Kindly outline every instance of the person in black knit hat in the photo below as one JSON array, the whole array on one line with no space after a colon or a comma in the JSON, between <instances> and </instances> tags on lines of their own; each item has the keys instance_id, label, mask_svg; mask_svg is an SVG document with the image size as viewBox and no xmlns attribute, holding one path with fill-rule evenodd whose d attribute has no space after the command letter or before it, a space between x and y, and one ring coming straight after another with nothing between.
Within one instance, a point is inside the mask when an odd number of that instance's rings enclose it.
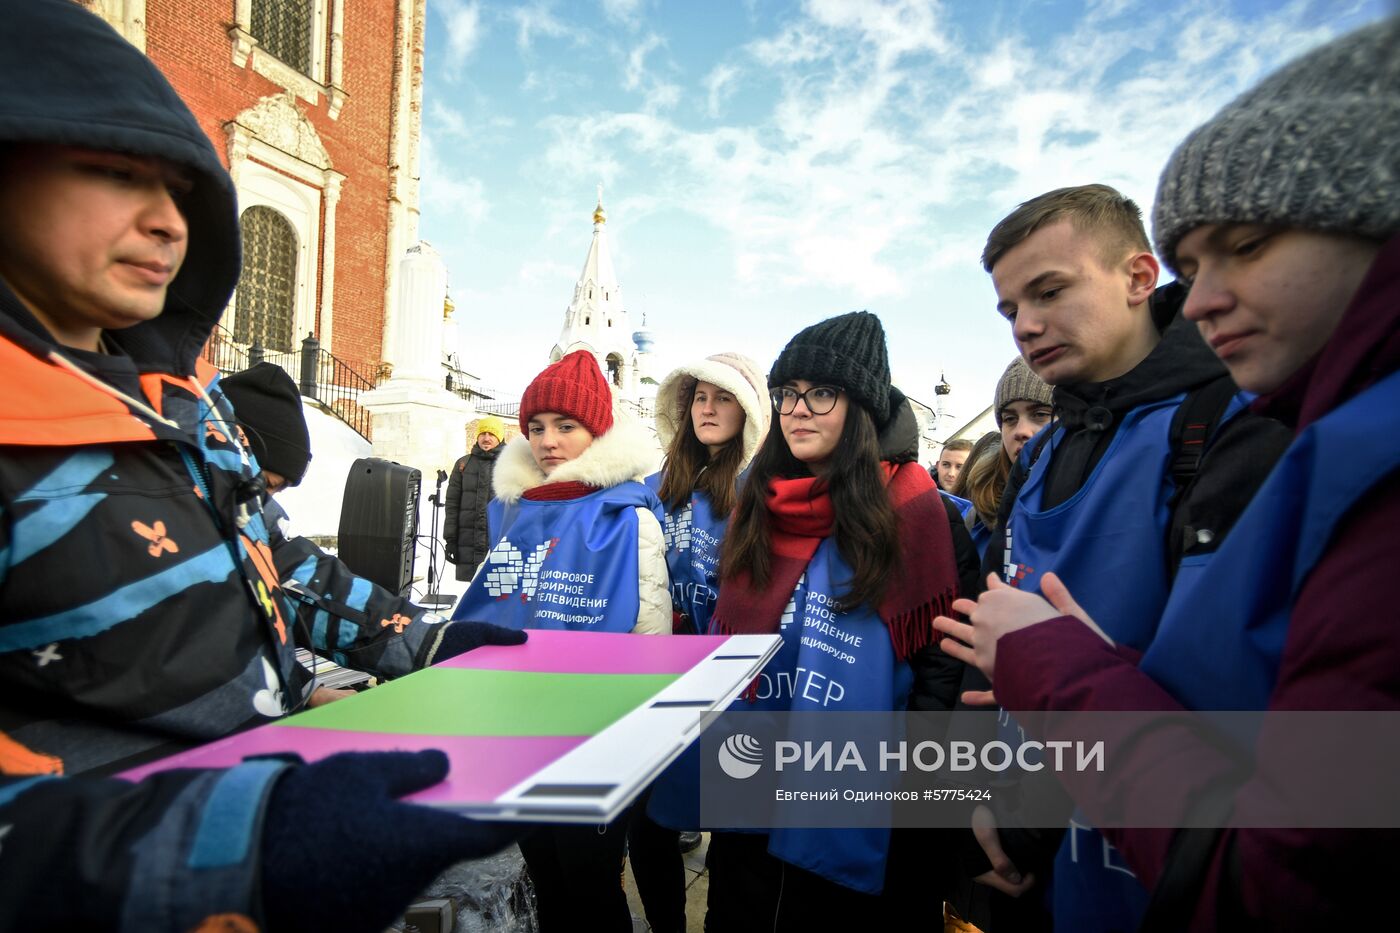
<instances>
[{"instance_id":1,"label":"person in black knit hat","mask_svg":"<svg viewBox=\"0 0 1400 933\"><path fill-rule=\"evenodd\" d=\"M876 315L856 311L808 326L787 343L767 378L775 413L766 438L754 457L722 545L718 595L710 630L726 634L778 634L784 642L737 708L776 713L952 709L962 668L936 649L932 619L977 582L977 553L955 507L945 501L917 459L919 432L910 402L891 384L884 330ZM906 929L928 924L926 857L918 837L881 829L777 828L755 832L712 831L706 928L733 931L870 928ZM826 694L808 688L813 681L831 687Z\"/></svg>"},{"instance_id":2,"label":"person in black knit hat","mask_svg":"<svg viewBox=\"0 0 1400 933\"><path fill-rule=\"evenodd\" d=\"M851 399L863 405L870 413L878 427L885 427L891 415L891 379L884 331L877 316L864 310L827 319L804 329L791 339L775 363L768 379L769 389L775 389L795 378L805 378L814 382L827 382L843 387Z\"/></svg>"},{"instance_id":3,"label":"person in black knit hat","mask_svg":"<svg viewBox=\"0 0 1400 933\"><path fill-rule=\"evenodd\" d=\"M299 485L304 477L311 458L309 433L303 411L300 392L291 378L280 366L267 362L260 363L224 378L221 383L225 395L233 404L238 425L242 428L267 482L268 492L275 493L286 487Z\"/></svg>"}]
</instances>

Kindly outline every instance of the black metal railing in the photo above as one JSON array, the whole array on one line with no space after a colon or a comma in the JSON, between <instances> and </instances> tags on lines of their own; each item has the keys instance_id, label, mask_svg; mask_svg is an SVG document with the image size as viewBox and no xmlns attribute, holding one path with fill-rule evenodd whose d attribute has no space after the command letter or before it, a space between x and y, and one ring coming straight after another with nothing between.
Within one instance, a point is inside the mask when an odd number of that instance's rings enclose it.
<instances>
[{"instance_id":1,"label":"black metal railing","mask_svg":"<svg viewBox=\"0 0 1400 933\"><path fill-rule=\"evenodd\" d=\"M375 386L346 363L320 347L319 339L309 333L297 351L268 351L255 341L250 347L238 343L226 329L216 326L201 355L223 373L238 372L260 362L270 362L282 368L296 381L302 396L315 400L367 440L371 439L371 413L359 403L361 395Z\"/></svg>"},{"instance_id":2,"label":"black metal railing","mask_svg":"<svg viewBox=\"0 0 1400 933\"><path fill-rule=\"evenodd\" d=\"M443 366L445 374L444 381L446 390L480 407L484 403L488 403L498 398L495 390L472 381L466 373L449 365L444 362Z\"/></svg>"}]
</instances>

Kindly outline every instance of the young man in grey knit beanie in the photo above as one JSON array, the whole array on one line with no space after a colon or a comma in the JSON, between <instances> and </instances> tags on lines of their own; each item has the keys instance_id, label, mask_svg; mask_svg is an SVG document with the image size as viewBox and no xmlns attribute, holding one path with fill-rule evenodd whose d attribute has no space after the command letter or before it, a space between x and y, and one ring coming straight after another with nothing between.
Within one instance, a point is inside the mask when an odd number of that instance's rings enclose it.
<instances>
[{"instance_id":1,"label":"young man in grey knit beanie","mask_svg":"<svg viewBox=\"0 0 1400 933\"><path fill-rule=\"evenodd\" d=\"M1144 782L1142 776L1165 761L1162 744L1144 741L1105 774L1072 776L1065 784L1087 815L1133 812L1169 784L1179 824L1204 828L1178 831L1111 829L1104 833L1155 896L1143 930L1340 929L1371 925L1395 900L1387 885L1357 880L1390 878L1400 866L1400 838L1375 816L1394 804L1394 774L1357 754L1394 741L1314 720L1310 729L1267 718L1248 748L1230 749L1192 727L1182 710L1400 711L1400 641L1395 630L1394 568L1400 559L1400 348L1400 20L1392 18L1335 40L1276 72L1190 135L1175 152L1161 177L1155 211L1156 242L1163 259L1191 285L1183 310L1243 387L1261 393L1253 406L1287 424L1295 437L1216 554L1193 568L1190 587L1179 587L1142 658L1129 658L1090 629L1068 593L1058 592L1054 605L1009 587L983 596L966 630L940 619L940 629L971 638L980 660L994 665L996 697L1009 709L1163 710L1167 717L1153 730L1179 766L1170 781ZM1232 829L1213 829L1225 821L1211 799L1229 804ZM1347 800L1350 818L1322 805Z\"/></svg>"}]
</instances>

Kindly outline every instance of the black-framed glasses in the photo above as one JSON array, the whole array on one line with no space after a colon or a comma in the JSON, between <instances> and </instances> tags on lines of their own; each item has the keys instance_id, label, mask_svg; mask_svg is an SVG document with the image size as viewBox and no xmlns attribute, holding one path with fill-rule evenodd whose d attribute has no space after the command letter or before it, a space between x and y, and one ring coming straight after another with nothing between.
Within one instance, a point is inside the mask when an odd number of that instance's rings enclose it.
<instances>
[{"instance_id":1,"label":"black-framed glasses","mask_svg":"<svg viewBox=\"0 0 1400 933\"><path fill-rule=\"evenodd\" d=\"M809 412L814 415L823 415L832 411L842 391L839 387L824 385L811 386L805 392L799 392L793 388L785 386L770 390L770 397L775 409L780 415L788 415L792 414L799 399L803 401Z\"/></svg>"}]
</instances>

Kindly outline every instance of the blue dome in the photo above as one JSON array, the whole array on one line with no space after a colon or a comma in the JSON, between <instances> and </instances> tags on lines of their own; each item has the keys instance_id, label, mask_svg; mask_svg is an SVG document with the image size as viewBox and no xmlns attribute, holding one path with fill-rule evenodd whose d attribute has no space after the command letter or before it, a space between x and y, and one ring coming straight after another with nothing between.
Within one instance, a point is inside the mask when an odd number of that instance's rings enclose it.
<instances>
[{"instance_id":1,"label":"blue dome","mask_svg":"<svg viewBox=\"0 0 1400 933\"><path fill-rule=\"evenodd\" d=\"M651 352L654 342L654 338L649 330L643 329L633 333L632 338L639 353L646 353Z\"/></svg>"}]
</instances>

